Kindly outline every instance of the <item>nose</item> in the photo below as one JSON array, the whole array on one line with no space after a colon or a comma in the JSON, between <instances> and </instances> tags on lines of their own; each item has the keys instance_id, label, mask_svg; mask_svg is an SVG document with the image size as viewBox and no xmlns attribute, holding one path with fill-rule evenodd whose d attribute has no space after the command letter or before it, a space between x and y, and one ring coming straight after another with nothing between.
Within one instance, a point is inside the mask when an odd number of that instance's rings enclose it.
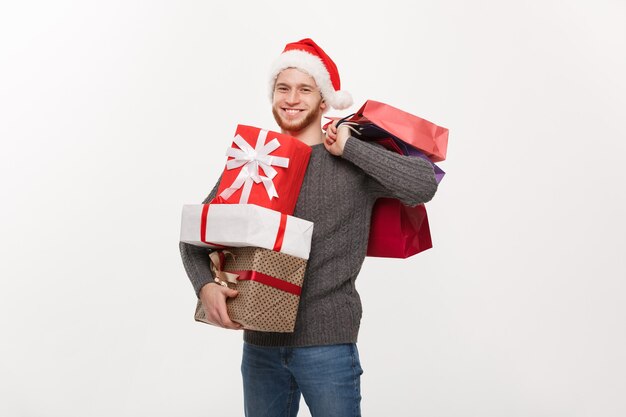
<instances>
[{"instance_id":1,"label":"nose","mask_svg":"<svg viewBox=\"0 0 626 417\"><path fill-rule=\"evenodd\" d=\"M291 89L287 95L286 98L287 103L292 104L299 102L299 94L297 90L298 89Z\"/></svg>"}]
</instances>

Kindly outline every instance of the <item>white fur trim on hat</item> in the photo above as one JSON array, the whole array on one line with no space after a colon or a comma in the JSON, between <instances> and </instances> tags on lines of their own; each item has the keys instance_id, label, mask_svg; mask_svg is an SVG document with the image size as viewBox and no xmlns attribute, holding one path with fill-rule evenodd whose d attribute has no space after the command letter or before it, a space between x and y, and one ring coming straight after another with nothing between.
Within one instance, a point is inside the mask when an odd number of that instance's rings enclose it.
<instances>
[{"instance_id":1,"label":"white fur trim on hat","mask_svg":"<svg viewBox=\"0 0 626 417\"><path fill-rule=\"evenodd\" d=\"M328 105L336 109L341 110L350 107L353 103L351 95L346 91L336 91L331 82L329 74L321 59L309 53L299 50L291 50L282 53L272 66L270 76L270 98L272 98L276 79L281 71L288 68L295 68L303 71L307 73L315 79L317 85L320 89L322 96Z\"/></svg>"}]
</instances>

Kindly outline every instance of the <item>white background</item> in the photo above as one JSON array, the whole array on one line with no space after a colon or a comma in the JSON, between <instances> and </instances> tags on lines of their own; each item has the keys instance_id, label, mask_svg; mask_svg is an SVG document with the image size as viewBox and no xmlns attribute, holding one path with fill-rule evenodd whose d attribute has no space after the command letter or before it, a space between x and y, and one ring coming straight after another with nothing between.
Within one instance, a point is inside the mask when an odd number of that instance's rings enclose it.
<instances>
[{"instance_id":1,"label":"white background","mask_svg":"<svg viewBox=\"0 0 626 417\"><path fill-rule=\"evenodd\" d=\"M240 373L241 335L192 321L196 297L182 267L177 242L182 204L202 201L224 166L224 153L238 122L275 129L267 96L267 69L286 43L311 36L333 57L340 69L345 89L352 92L357 105L369 98L386 102L451 129L448 158L441 166L448 174L428 209L435 248L408 260L366 259L358 283L365 310L359 344L364 369L362 413L367 416L626 416L626 330L624 159L626 132L626 4L622 1L423 1L409 7L409 2L260 2L217 4L207 1L125 1L2 2L0 9L0 277L0 416L242 416Z\"/></svg>"}]
</instances>

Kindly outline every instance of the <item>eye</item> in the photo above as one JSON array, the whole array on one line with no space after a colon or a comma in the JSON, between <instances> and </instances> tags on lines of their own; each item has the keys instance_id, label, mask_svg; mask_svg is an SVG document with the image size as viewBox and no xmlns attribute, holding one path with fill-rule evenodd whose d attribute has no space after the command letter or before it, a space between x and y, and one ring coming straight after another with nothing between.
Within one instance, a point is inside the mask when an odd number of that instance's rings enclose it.
<instances>
[{"instance_id":1,"label":"eye","mask_svg":"<svg viewBox=\"0 0 626 417\"><path fill-rule=\"evenodd\" d=\"M312 91L312 89L307 87L304 87L300 89L300 92L304 94L310 94Z\"/></svg>"},{"instance_id":2,"label":"eye","mask_svg":"<svg viewBox=\"0 0 626 417\"><path fill-rule=\"evenodd\" d=\"M277 86L276 89L276 91L280 93L284 93L288 92L288 88L284 86Z\"/></svg>"}]
</instances>

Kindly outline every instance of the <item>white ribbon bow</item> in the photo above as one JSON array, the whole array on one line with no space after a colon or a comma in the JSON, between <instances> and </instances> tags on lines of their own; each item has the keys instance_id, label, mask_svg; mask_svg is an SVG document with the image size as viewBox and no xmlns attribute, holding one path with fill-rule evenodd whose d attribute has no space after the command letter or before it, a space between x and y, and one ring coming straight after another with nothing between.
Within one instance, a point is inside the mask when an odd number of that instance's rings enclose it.
<instances>
[{"instance_id":1,"label":"white ribbon bow","mask_svg":"<svg viewBox=\"0 0 626 417\"><path fill-rule=\"evenodd\" d=\"M226 166L228 170L243 167L237 177L229 187L220 193L220 196L226 200L233 194L243 186L243 190L238 203L247 204L253 183L263 183L270 200L274 197L279 197L272 179L277 175L277 171L271 165L288 168L290 158L268 155L281 146L277 138L276 138L264 145L269 131L260 130L254 149L239 135L235 135L234 142L240 149L232 147L227 150L226 155L235 159L228 160ZM260 175L259 168L263 170L265 176Z\"/></svg>"}]
</instances>

